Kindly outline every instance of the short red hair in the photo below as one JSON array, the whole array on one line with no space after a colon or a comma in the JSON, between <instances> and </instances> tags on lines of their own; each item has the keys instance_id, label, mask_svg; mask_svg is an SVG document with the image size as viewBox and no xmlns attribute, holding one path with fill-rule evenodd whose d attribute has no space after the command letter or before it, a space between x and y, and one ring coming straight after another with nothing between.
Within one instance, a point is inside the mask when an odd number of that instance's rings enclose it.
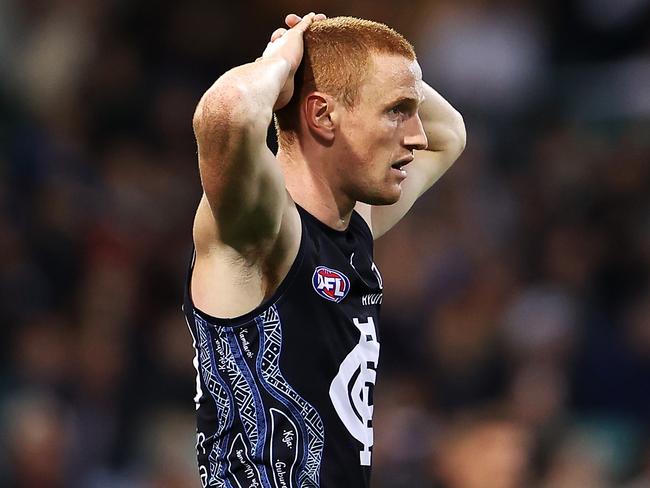
<instances>
[{"instance_id":1,"label":"short red hair","mask_svg":"<svg viewBox=\"0 0 650 488\"><path fill-rule=\"evenodd\" d=\"M275 123L279 142L281 147L289 145L293 142L298 126L300 102L305 95L316 90L326 93L334 97L348 108L352 108L357 101L360 88L365 79L371 64L373 54L393 54L403 56L413 62L416 58L414 48L401 34L384 24L368 20L350 17L334 17L313 23L304 34L304 53L302 62L295 75L294 94L289 103L275 114Z\"/></svg>"}]
</instances>

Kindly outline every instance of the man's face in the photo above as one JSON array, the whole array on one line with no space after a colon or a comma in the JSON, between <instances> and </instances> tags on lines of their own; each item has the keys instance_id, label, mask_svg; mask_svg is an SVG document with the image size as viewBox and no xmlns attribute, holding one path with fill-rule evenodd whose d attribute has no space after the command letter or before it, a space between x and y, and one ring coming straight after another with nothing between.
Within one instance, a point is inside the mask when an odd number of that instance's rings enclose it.
<instances>
[{"instance_id":1,"label":"man's face","mask_svg":"<svg viewBox=\"0 0 650 488\"><path fill-rule=\"evenodd\" d=\"M351 110L342 109L340 129L337 137L341 154L341 183L346 193L355 200L375 205L385 205L397 202L401 195L401 184L408 176L408 166L402 167L411 160L415 149L426 149L427 141L418 113L418 108L422 98L422 74L418 63L401 56L381 54L374 54L374 66L361 87L357 102Z\"/></svg>"}]
</instances>

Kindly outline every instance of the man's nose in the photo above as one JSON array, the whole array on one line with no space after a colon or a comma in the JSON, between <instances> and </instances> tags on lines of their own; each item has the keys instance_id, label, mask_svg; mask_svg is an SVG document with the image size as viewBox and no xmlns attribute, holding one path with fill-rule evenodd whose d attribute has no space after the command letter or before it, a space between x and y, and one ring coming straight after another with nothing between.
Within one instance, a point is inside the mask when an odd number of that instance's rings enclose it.
<instances>
[{"instance_id":1,"label":"man's nose","mask_svg":"<svg viewBox=\"0 0 650 488\"><path fill-rule=\"evenodd\" d=\"M406 134L404 138L404 146L405 146L412 150L414 149L423 150L427 148L428 142L419 114L417 114L407 122Z\"/></svg>"}]
</instances>

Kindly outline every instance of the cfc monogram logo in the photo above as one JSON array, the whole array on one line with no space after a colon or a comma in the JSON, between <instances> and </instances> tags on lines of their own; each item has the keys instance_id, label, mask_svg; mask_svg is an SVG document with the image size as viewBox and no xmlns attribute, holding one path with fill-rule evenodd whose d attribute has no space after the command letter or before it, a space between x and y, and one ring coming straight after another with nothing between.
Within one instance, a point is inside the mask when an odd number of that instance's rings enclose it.
<instances>
[{"instance_id":1,"label":"cfc monogram logo","mask_svg":"<svg viewBox=\"0 0 650 488\"><path fill-rule=\"evenodd\" d=\"M371 466L371 448L373 444L372 416L373 412L372 392L374 388L380 346L378 342L373 317L368 317L367 322L361 322L356 318L352 319L360 334L359 343L348 355L341 364L337 375L331 383L329 391L330 398L338 415L350 434L363 444L363 448L360 452L360 465Z\"/></svg>"}]
</instances>

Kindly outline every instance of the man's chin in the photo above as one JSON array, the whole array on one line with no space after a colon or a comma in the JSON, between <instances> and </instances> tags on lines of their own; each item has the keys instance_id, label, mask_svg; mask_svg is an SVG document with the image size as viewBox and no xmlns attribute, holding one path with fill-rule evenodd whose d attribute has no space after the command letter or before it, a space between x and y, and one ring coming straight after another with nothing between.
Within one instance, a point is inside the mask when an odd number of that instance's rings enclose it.
<instances>
[{"instance_id":1,"label":"man's chin","mask_svg":"<svg viewBox=\"0 0 650 488\"><path fill-rule=\"evenodd\" d=\"M401 187L399 187L397 191L387 192L380 194L374 195L361 201L366 204L380 206L390 205L394 204L398 202L401 196Z\"/></svg>"}]
</instances>

